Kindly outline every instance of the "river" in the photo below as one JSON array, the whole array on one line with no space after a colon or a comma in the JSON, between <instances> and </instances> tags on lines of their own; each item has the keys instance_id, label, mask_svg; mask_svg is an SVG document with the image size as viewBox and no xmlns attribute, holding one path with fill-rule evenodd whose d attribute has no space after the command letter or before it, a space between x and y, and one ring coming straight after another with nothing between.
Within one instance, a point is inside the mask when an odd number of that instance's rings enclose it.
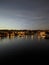
<instances>
[{"instance_id":1,"label":"river","mask_svg":"<svg viewBox=\"0 0 49 65\"><path fill-rule=\"evenodd\" d=\"M30 58L34 59L33 58L37 60L38 59L40 59L40 56L39 56L42 51L42 55L44 53L48 53L49 49L48 51L49 47L49 39L45 39L35 36L37 35L32 36L34 35L25 35L23 36L11 36L10 38L8 37L0 37L0 58L4 59L10 56L10 57L14 57L12 56L16 57L16 56L20 58L22 58L23 55L24 59L26 54L26 59L30 59L28 58L32 59ZM18 59L17 58L17 60L18 60Z\"/></svg>"}]
</instances>

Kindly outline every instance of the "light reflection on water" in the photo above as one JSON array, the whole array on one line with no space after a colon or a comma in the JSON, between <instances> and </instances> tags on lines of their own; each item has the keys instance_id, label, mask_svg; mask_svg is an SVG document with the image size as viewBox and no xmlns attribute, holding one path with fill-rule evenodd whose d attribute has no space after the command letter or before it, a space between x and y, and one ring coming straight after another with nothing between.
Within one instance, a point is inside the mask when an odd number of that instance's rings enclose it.
<instances>
[{"instance_id":1,"label":"light reflection on water","mask_svg":"<svg viewBox=\"0 0 49 65\"><path fill-rule=\"evenodd\" d=\"M29 51L29 53L28 54L30 53L30 54L32 54L33 57L35 56L33 55L34 53L37 54L38 53L40 54L40 50L42 50L43 51L44 50L44 51L47 51L49 47L49 39L48 40L40 37L41 36L36 34L35 35L20 35L20 36L18 35L18 36L6 36L6 37L0 37L0 57L3 57L7 55L8 56L8 53L10 55L14 54L14 55L19 54L20 55L26 53L25 51L27 51L28 52ZM30 53L30 51L32 52ZM16 59L18 59L16 58ZM35 52L36 52L36 53ZM28 55L27 55L28 56ZM31 55L30 56L31 56Z\"/></svg>"},{"instance_id":2,"label":"light reflection on water","mask_svg":"<svg viewBox=\"0 0 49 65\"><path fill-rule=\"evenodd\" d=\"M0 37L0 41L5 39L9 39L9 40L17 38L24 39L32 39L32 40L36 39L34 40L38 39L36 40L45 39L44 35L41 39L41 36L36 34L34 35L22 35L18 36L20 35L14 36L15 35L11 36L13 35L9 36L3 37L4 36Z\"/></svg>"},{"instance_id":3,"label":"light reflection on water","mask_svg":"<svg viewBox=\"0 0 49 65\"><path fill-rule=\"evenodd\" d=\"M6 52L11 51L9 52L16 50L14 51L19 50L25 50L23 49L28 50L35 50L35 49L40 51L40 48L45 49L45 48L48 49L49 47L49 40L40 38L40 36L34 35L24 35L20 36L12 36L8 37L10 36L4 37L0 37L0 52L3 52L3 53ZM0 54L1 54L2 53L0 53Z\"/></svg>"},{"instance_id":4,"label":"light reflection on water","mask_svg":"<svg viewBox=\"0 0 49 65\"><path fill-rule=\"evenodd\" d=\"M18 36L20 35L14 36L15 35L12 36L0 37L0 43L7 43L8 42L9 43L13 41L15 42L16 39L18 41L23 40L21 41L25 40L23 41L27 40L30 41L28 40L37 41L41 41L41 40L45 41L46 39L43 38L45 37L41 38L40 35L34 34L36 35L22 35Z\"/></svg>"}]
</instances>

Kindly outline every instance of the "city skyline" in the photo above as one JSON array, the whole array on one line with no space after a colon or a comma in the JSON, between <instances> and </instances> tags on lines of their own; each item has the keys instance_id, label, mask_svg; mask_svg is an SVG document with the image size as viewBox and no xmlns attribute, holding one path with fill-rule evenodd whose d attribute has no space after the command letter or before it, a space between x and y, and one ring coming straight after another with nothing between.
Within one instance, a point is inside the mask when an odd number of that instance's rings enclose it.
<instances>
[{"instance_id":1,"label":"city skyline","mask_svg":"<svg viewBox=\"0 0 49 65\"><path fill-rule=\"evenodd\" d=\"M0 29L11 29L9 30L14 29L18 30L16 29L20 30L21 28L21 30L25 29L34 30L47 30L48 29L49 31L49 0L11 0L13 1L9 0L0 0Z\"/></svg>"}]
</instances>

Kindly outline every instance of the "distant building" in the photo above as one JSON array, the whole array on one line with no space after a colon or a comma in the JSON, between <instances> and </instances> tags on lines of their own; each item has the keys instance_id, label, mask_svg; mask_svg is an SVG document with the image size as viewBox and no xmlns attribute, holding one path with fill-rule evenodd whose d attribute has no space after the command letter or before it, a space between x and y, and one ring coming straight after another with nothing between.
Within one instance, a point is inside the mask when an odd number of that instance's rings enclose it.
<instances>
[{"instance_id":1,"label":"distant building","mask_svg":"<svg viewBox=\"0 0 49 65\"><path fill-rule=\"evenodd\" d=\"M40 32L40 37L45 38L46 34L45 32Z\"/></svg>"}]
</instances>

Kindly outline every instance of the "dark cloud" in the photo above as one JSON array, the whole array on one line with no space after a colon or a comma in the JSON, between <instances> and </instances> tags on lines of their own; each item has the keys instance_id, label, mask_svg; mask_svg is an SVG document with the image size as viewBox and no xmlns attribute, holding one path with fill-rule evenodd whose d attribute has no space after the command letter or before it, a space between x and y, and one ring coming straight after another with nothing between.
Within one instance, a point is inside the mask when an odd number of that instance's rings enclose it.
<instances>
[{"instance_id":1,"label":"dark cloud","mask_svg":"<svg viewBox=\"0 0 49 65\"><path fill-rule=\"evenodd\" d=\"M0 0L0 23L1 25L1 20L3 22L3 20L5 24L4 25L5 26L8 24L10 25L8 26L12 28L14 27L17 28L15 27L19 28L20 27L21 29L24 28L36 29L40 28L40 30L43 26L44 29L48 28L49 30L49 25L48 27L49 21L49 0ZM11 26L12 23L13 27ZM20 25L21 25L23 26L19 26ZM3 28L3 24L2 25ZM7 21L7 24L6 23ZM14 22L15 22L15 23L14 24ZM10 23L11 24L9 24L9 23ZM0 27L1 27L2 26L0 26Z\"/></svg>"}]
</instances>

